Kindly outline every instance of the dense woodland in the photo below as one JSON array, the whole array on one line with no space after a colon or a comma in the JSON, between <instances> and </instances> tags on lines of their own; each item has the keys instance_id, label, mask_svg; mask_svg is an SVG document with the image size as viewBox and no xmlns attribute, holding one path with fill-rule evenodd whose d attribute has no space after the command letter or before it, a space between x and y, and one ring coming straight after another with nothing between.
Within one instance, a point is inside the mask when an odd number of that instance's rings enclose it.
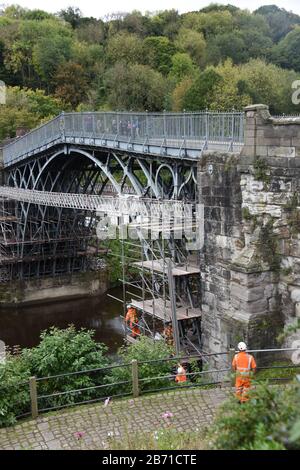
<instances>
[{"instance_id":1,"label":"dense woodland","mask_svg":"<svg viewBox=\"0 0 300 470\"><path fill-rule=\"evenodd\" d=\"M0 77L7 85L7 106L0 106L0 139L14 135L16 127L23 126L31 128L65 110L142 110L155 111L168 110L181 111L209 109L220 110L242 109L244 105L256 102L268 103L273 114L299 112L291 100L293 81L300 79L300 16L274 6L264 6L252 13L230 5L224 6L212 4L198 11L181 14L174 10L145 14L138 12L113 14L103 19L85 18L77 8L69 8L54 15L41 10L31 10L16 6L4 7L0 12Z\"/></svg>"}]
</instances>

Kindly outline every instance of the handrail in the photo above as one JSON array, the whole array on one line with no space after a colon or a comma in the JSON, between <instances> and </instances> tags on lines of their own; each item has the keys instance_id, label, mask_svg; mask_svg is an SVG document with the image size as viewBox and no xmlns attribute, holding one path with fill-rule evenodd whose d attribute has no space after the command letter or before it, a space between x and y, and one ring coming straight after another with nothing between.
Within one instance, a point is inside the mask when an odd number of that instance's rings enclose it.
<instances>
[{"instance_id":1,"label":"handrail","mask_svg":"<svg viewBox=\"0 0 300 470\"><path fill-rule=\"evenodd\" d=\"M132 144L140 144L141 150L145 152L145 140L148 147L156 147L156 152L161 153L162 147L165 152L171 152L170 148L177 149L178 157L182 156L182 151L187 156L189 149L201 151L208 147L208 143L215 145L221 145L233 149L234 145L243 146L244 136L243 131L244 113L236 111L228 112L214 112L206 111L179 113L172 112L154 113L132 112L97 112L63 113L3 147L4 166L8 166L35 153L41 152L48 146L66 142L85 143L89 142L76 142L76 139L96 139L93 145L100 146L107 145L115 148L120 146L120 141L129 151Z\"/></svg>"}]
</instances>

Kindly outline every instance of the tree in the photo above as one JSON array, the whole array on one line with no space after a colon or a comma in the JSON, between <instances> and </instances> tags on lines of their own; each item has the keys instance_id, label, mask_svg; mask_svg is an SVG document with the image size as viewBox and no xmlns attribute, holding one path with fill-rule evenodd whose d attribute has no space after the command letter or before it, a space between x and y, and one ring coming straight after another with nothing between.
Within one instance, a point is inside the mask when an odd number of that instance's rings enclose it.
<instances>
[{"instance_id":1,"label":"tree","mask_svg":"<svg viewBox=\"0 0 300 470\"><path fill-rule=\"evenodd\" d=\"M222 80L221 76L212 68L208 68L203 72L199 73L197 77L194 81L191 86L186 92L182 100L182 104L183 108L189 111L197 111L206 109L211 107L211 102L214 91L216 87Z\"/></svg>"},{"instance_id":2,"label":"tree","mask_svg":"<svg viewBox=\"0 0 300 470\"><path fill-rule=\"evenodd\" d=\"M195 74L196 68L190 56L186 53L182 53L178 52L172 56L172 66L170 70L170 77L175 79L176 83L180 82L187 77L191 77Z\"/></svg>"},{"instance_id":3,"label":"tree","mask_svg":"<svg viewBox=\"0 0 300 470\"><path fill-rule=\"evenodd\" d=\"M231 12L227 10L222 11L217 11L203 12L195 13L195 12L184 15L183 22L183 27L187 29L193 29L193 30L203 34L206 40L210 36L214 36L220 34L232 31L234 28L234 18Z\"/></svg>"},{"instance_id":4,"label":"tree","mask_svg":"<svg viewBox=\"0 0 300 470\"><path fill-rule=\"evenodd\" d=\"M273 64L268 64L262 60L258 59L256 60L252 60L245 64L239 67L240 72L239 75L240 77L238 83L239 92L248 94L254 103L264 103L269 105L271 113L278 114L297 111L293 107L290 97L291 96L292 84L297 78L297 74L292 71L284 70Z\"/></svg>"},{"instance_id":5,"label":"tree","mask_svg":"<svg viewBox=\"0 0 300 470\"><path fill-rule=\"evenodd\" d=\"M155 15L151 17L150 26L150 30L148 34L152 36L166 36L170 39L174 39L177 33L178 29L180 25L180 17L177 10L174 9L162 11Z\"/></svg>"},{"instance_id":6,"label":"tree","mask_svg":"<svg viewBox=\"0 0 300 470\"><path fill-rule=\"evenodd\" d=\"M165 75L169 73L172 65L172 57L176 51L175 47L170 40L164 37L159 36L157 37L147 37L143 42L143 51L144 63L148 65L152 68L157 70Z\"/></svg>"},{"instance_id":7,"label":"tree","mask_svg":"<svg viewBox=\"0 0 300 470\"><path fill-rule=\"evenodd\" d=\"M160 111L164 109L164 105L167 88L167 82L160 73L152 69L146 65L135 64L127 66L123 63L118 63L106 73L106 87L108 99L108 103L112 109L129 110L144 111L142 110L156 111Z\"/></svg>"},{"instance_id":8,"label":"tree","mask_svg":"<svg viewBox=\"0 0 300 470\"><path fill-rule=\"evenodd\" d=\"M268 24L270 29L272 39L277 42L285 37L295 26L300 24L300 16L293 13L289 12L282 8L280 8L275 5L267 5L261 7L254 12L255 14L263 16Z\"/></svg>"},{"instance_id":9,"label":"tree","mask_svg":"<svg viewBox=\"0 0 300 470\"><path fill-rule=\"evenodd\" d=\"M43 38L37 42L33 50L33 61L36 72L38 73L49 91L53 89L53 85L52 81L59 67L65 62L69 61L72 57L72 42L70 38L57 35L50 38Z\"/></svg>"},{"instance_id":10,"label":"tree","mask_svg":"<svg viewBox=\"0 0 300 470\"><path fill-rule=\"evenodd\" d=\"M73 29L75 29L79 26L81 18L82 18L82 14L79 8L70 6L66 9L59 12L59 17L70 24L71 25Z\"/></svg>"},{"instance_id":11,"label":"tree","mask_svg":"<svg viewBox=\"0 0 300 470\"><path fill-rule=\"evenodd\" d=\"M63 105L61 101L45 94L44 90L26 90L19 87L7 87L6 104L0 107L0 140L1 140L7 137L14 137L18 127L34 128L44 120L48 120L59 114L63 109Z\"/></svg>"},{"instance_id":12,"label":"tree","mask_svg":"<svg viewBox=\"0 0 300 470\"><path fill-rule=\"evenodd\" d=\"M88 21L82 21L79 25L76 30L76 35L79 41L88 43L94 45L103 44L105 39L105 26L103 22L104 21L92 19L88 19Z\"/></svg>"},{"instance_id":13,"label":"tree","mask_svg":"<svg viewBox=\"0 0 300 470\"><path fill-rule=\"evenodd\" d=\"M107 46L107 61L111 64L118 62L123 62L129 64L140 62L142 55L142 45L140 39L137 35L124 32L121 32L109 39Z\"/></svg>"},{"instance_id":14,"label":"tree","mask_svg":"<svg viewBox=\"0 0 300 470\"><path fill-rule=\"evenodd\" d=\"M57 72L54 78L55 87L55 96L63 102L66 103L66 106L70 105L73 110L77 107L79 103L83 102L87 96L88 88L88 83L85 71L82 66L73 62L65 63L58 68Z\"/></svg>"},{"instance_id":15,"label":"tree","mask_svg":"<svg viewBox=\"0 0 300 470\"><path fill-rule=\"evenodd\" d=\"M299 55L300 47L300 26L296 26L294 30L287 34L287 36L279 42L277 46L274 47L272 54L273 59L277 64L282 66L288 68L300 71L300 53Z\"/></svg>"},{"instance_id":16,"label":"tree","mask_svg":"<svg viewBox=\"0 0 300 470\"><path fill-rule=\"evenodd\" d=\"M176 44L179 49L188 53L197 65L202 65L204 61L205 57L206 47L206 42L202 33L197 32L191 29L181 28L179 31L177 39Z\"/></svg>"},{"instance_id":17,"label":"tree","mask_svg":"<svg viewBox=\"0 0 300 470\"><path fill-rule=\"evenodd\" d=\"M189 78L186 78L177 84L172 93L171 105L172 111L179 112L177 111L182 111L185 109L184 104L185 97L193 84L193 79Z\"/></svg>"},{"instance_id":18,"label":"tree","mask_svg":"<svg viewBox=\"0 0 300 470\"><path fill-rule=\"evenodd\" d=\"M235 66L232 61L229 59L224 62L225 63L211 69L221 77L221 80L218 80L210 95L210 108L213 110L218 110L229 111L233 108L240 110L251 103L251 97L245 92L240 93L238 84L240 79L240 68Z\"/></svg>"}]
</instances>

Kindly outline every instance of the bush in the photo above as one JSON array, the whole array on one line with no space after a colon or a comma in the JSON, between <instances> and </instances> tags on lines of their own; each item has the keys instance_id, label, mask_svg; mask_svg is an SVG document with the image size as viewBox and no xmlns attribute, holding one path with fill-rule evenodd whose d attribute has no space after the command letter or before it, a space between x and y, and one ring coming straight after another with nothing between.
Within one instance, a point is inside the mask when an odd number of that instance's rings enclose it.
<instances>
[{"instance_id":1,"label":"bush","mask_svg":"<svg viewBox=\"0 0 300 470\"><path fill-rule=\"evenodd\" d=\"M162 341L153 341L153 339L143 336L141 336L139 340L127 347L122 347L119 351L119 356L124 363L130 363L134 359L140 362L145 361L146 357L148 361L153 360L164 359L168 357L172 354L173 350ZM155 377L168 375L172 374L172 366L177 363L169 360L168 362L159 362L143 364L139 364L139 379L150 379L140 383L140 390L148 390L172 385L175 382L168 379L151 380ZM130 383L122 385L117 387L119 393L122 392L131 392L131 366L112 369L110 376L107 378L109 383L113 383L126 381L130 381ZM112 387L111 392L115 393L116 387Z\"/></svg>"},{"instance_id":2,"label":"bush","mask_svg":"<svg viewBox=\"0 0 300 470\"><path fill-rule=\"evenodd\" d=\"M22 351L22 358L30 370L32 375L39 377L46 377L86 370L101 368L107 366L109 360L104 355L107 349L104 345L97 343L93 340L94 335L93 331L82 329L77 332L73 325L64 330L53 327L48 331L41 333L41 342L37 347L30 349L26 349ZM67 392L97 385L103 382L103 373L95 373L70 375L38 381L38 395L46 395L58 392ZM39 403L40 408L58 406L68 404L73 404L79 401L91 399L97 397L97 390L92 389L81 392L68 393L46 399Z\"/></svg>"},{"instance_id":3,"label":"bush","mask_svg":"<svg viewBox=\"0 0 300 470\"><path fill-rule=\"evenodd\" d=\"M12 425L16 422L16 417L30 411L29 377L31 375L27 365L21 357L8 356L5 363L0 365L0 377L1 381L0 390L0 427Z\"/></svg>"},{"instance_id":4,"label":"bush","mask_svg":"<svg viewBox=\"0 0 300 470\"><path fill-rule=\"evenodd\" d=\"M296 449L300 447L300 436L296 435L297 428L295 423L300 419L299 398L299 388L293 385L288 387L271 386L267 382L259 385L251 391L250 400L242 405L239 404L235 398L228 400L221 408L211 431L210 432L210 447L215 449L230 450L280 450L290 448Z\"/></svg>"}]
</instances>

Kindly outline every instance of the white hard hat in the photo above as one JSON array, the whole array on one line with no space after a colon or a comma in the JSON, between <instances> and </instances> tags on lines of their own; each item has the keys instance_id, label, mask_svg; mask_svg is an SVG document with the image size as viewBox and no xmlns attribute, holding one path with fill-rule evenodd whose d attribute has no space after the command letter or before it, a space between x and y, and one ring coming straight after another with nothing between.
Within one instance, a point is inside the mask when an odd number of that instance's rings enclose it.
<instances>
[{"instance_id":1,"label":"white hard hat","mask_svg":"<svg viewBox=\"0 0 300 470\"><path fill-rule=\"evenodd\" d=\"M247 347L247 345L243 342L239 342L238 345L238 350L241 351L246 351Z\"/></svg>"},{"instance_id":2,"label":"white hard hat","mask_svg":"<svg viewBox=\"0 0 300 470\"><path fill-rule=\"evenodd\" d=\"M127 304L127 308L131 308L132 306L132 304Z\"/></svg>"}]
</instances>

